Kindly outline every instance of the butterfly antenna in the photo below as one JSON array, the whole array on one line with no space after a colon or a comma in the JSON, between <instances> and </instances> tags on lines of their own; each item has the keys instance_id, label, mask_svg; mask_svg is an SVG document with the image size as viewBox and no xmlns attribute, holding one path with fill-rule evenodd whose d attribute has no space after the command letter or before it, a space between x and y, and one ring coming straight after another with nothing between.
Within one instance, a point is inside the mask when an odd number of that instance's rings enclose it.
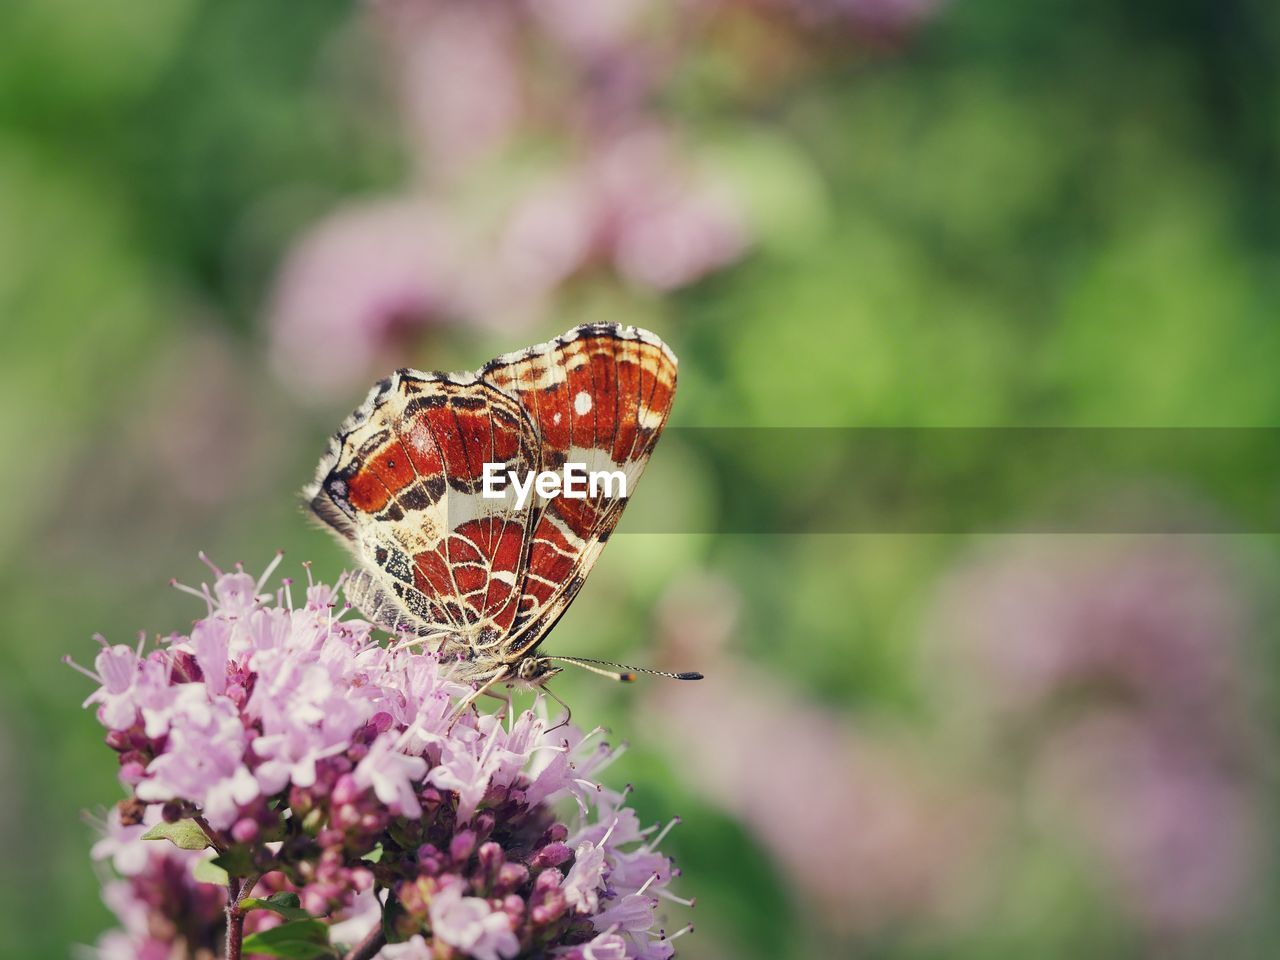
<instances>
[{"instance_id":1,"label":"butterfly antenna","mask_svg":"<svg viewBox=\"0 0 1280 960\"><path fill-rule=\"evenodd\" d=\"M561 656L543 656L539 659L564 662L575 665L581 668L619 682L634 682L637 673L641 673L681 680L703 680L703 674L695 672L672 672L640 667L635 667L609 661L581 657ZM609 667L616 669L603 669Z\"/></svg>"}]
</instances>

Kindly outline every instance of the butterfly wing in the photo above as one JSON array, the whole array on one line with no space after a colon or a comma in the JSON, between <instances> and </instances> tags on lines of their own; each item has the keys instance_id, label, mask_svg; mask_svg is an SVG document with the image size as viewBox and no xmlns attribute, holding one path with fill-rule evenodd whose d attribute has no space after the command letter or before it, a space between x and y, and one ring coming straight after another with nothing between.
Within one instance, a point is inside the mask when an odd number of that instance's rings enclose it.
<instances>
[{"instance_id":1,"label":"butterfly wing","mask_svg":"<svg viewBox=\"0 0 1280 960\"><path fill-rule=\"evenodd\" d=\"M372 622L386 630L459 637L474 651L499 644L512 628L521 602L518 586L536 518L532 504L517 511L513 498L482 498L483 463L499 463L522 474L541 469L536 429L516 399L475 377L402 370L378 385L333 437L312 485L303 492L313 513L347 543L363 567L347 582L347 598Z\"/></svg>"},{"instance_id":2,"label":"butterfly wing","mask_svg":"<svg viewBox=\"0 0 1280 960\"><path fill-rule=\"evenodd\" d=\"M672 351L655 335L639 328L588 324L549 342L494 359L480 370L478 376L518 400L537 430L543 469L559 469L565 462L585 464L586 470L624 473L628 495L633 491L671 410L676 382L677 361ZM561 496L536 504L517 610L504 656L509 662L531 652L572 602L617 523L626 502L619 485L600 486L583 500Z\"/></svg>"}]
</instances>

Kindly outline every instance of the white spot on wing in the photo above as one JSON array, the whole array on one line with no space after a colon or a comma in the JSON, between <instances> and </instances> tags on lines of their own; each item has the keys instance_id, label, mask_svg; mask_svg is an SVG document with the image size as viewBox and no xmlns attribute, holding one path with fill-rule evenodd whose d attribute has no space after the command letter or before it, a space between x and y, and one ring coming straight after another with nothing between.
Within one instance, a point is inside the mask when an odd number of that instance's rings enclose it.
<instances>
[{"instance_id":1,"label":"white spot on wing","mask_svg":"<svg viewBox=\"0 0 1280 960\"><path fill-rule=\"evenodd\" d=\"M577 415L583 416L589 413L592 408L592 397L585 391L581 391L574 397L574 410Z\"/></svg>"}]
</instances>

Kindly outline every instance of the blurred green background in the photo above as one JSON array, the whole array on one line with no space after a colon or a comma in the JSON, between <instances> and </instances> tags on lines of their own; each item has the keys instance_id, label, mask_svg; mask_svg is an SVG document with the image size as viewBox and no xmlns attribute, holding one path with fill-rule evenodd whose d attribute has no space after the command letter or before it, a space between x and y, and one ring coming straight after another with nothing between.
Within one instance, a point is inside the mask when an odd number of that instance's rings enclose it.
<instances>
[{"instance_id":1,"label":"blurred green background","mask_svg":"<svg viewBox=\"0 0 1280 960\"><path fill-rule=\"evenodd\" d=\"M89 689L59 658L91 659L98 630L114 642L184 628L199 612L166 582L206 577L195 551L258 571L278 548L331 581L347 563L339 547L304 521L297 498L331 429L394 366L465 368L591 319L640 323L662 334L681 358L678 426L1276 426L1280 418L1280 9L1257 0L925 4L909 0L608 3L590 13L562 3L377 3L181 0L160 4L11 0L0 9L0 496L0 957L64 957L108 928L82 815L118 800L114 758L80 704ZM633 747L611 774L648 818L684 817L670 840L698 926L680 950L687 958L1273 956L1280 948L1275 701L1277 536L1160 536L631 534L617 536L552 644L560 651L705 670L703 686L615 688L584 674L556 682L583 722L605 722ZM677 432L659 448L640 497L680 518L715 512L709 465ZM1153 482L1153 510L1222 511L1210 496ZM787 473L753 447L737 467L760 480L762 513Z\"/></svg>"}]
</instances>

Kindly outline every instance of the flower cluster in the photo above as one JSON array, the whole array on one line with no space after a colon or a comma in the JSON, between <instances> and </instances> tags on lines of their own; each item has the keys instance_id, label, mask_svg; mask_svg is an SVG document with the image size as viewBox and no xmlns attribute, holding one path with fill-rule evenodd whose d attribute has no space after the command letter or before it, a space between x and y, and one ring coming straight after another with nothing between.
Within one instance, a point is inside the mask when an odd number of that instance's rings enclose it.
<instances>
[{"instance_id":1,"label":"flower cluster","mask_svg":"<svg viewBox=\"0 0 1280 960\"><path fill-rule=\"evenodd\" d=\"M120 761L120 779L132 794L111 817L111 832L95 852L112 858L121 877L106 892L124 927L100 944L103 958L165 956L181 941L192 955L241 923L243 898L288 895L290 908L249 913L244 949L298 913L339 922L341 935L363 943L361 956L506 959L533 956L670 958L673 938L653 932L661 898L686 904L667 890L675 871L656 847L665 833L642 828L624 796L588 779L617 755L598 735L549 724L539 709L505 717L457 709L471 689L455 682L436 657L373 643L370 625L337 613L334 588L312 582L296 607L288 579L273 596L243 570L222 573L210 587L192 591L208 606L188 635L172 635L151 651L104 643L90 675L101 685L89 697ZM211 850L189 852L140 836L168 836L184 825L199 829ZM191 872L193 858L225 874L233 897L222 920L225 893ZM571 820L559 818L556 803L570 800Z\"/></svg>"}]
</instances>

